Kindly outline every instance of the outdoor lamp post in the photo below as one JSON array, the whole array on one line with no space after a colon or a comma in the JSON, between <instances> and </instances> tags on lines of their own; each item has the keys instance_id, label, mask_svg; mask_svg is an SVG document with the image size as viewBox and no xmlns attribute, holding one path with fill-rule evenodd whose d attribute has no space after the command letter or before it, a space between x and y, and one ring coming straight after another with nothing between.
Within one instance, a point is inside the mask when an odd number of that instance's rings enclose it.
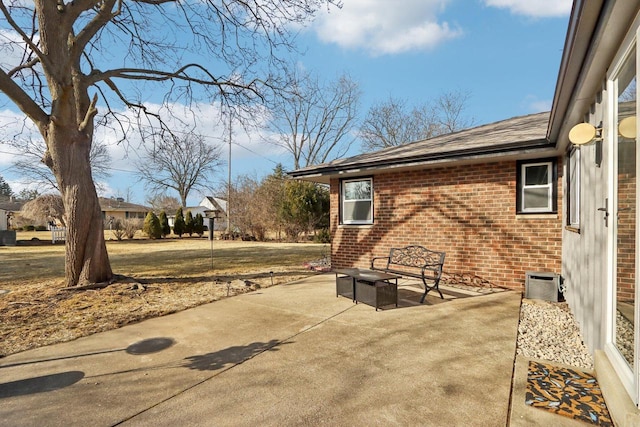
<instances>
[{"instance_id":1,"label":"outdoor lamp post","mask_svg":"<svg viewBox=\"0 0 640 427\"><path fill-rule=\"evenodd\" d=\"M219 219L219 215L220 211L218 209L215 209L211 210L204 210L204 214L206 218L208 218L209 238L212 242L214 235L214 221L215 219Z\"/></svg>"},{"instance_id":2,"label":"outdoor lamp post","mask_svg":"<svg viewBox=\"0 0 640 427\"><path fill-rule=\"evenodd\" d=\"M213 248L214 226L214 220L219 217L220 210L216 209L211 210L204 210L204 214L208 220L210 247L211 268L213 271Z\"/></svg>"}]
</instances>

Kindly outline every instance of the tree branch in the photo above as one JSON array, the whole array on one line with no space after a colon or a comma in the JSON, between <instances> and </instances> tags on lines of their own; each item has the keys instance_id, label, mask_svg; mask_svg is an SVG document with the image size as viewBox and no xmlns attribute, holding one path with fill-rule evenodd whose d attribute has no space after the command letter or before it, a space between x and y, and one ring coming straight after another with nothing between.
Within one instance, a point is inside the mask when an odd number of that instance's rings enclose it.
<instances>
[{"instance_id":1,"label":"tree branch","mask_svg":"<svg viewBox=\"0 0 640 427\"><path fill-rule=\"evenodd\" d=\"M0 10L10 25L21 37L27 46L40 58L44 56L42 52L38 47L16 22L13 18L11 14L6 8L4 1L0 1Z\"/></svg>"},{"instance_id":2,"label":"tree branch","mask_svg":"<svg viewBox=\"0 0 640 427\"><path fill-rule=\"evenodd\" d=\"M24 113L31 119L32 119L39 129L41 133L43 133L49 121L49 117L35 101L16 83L2 70L0 68L0 87L3 91L20 109Z\"/></svg>"},{"instance_id":3,"label":"tree branch","mask_svg":"<svg viewBox=\"0 0 640 427\"><path fill-rule=\"evenodd\" d=\"M98 96L96 92L86 112L85 116L83 120L80 124L78 128L79 132L84 132L88 125L92 124L94 118L98 111L96 108L97 100L98 102Z\"/></svg>"},{"instance_id":4,"label":"tree branch","mask_svg":"<svg viewBox=\"0 0 640 427\"><path fill-rule=\"evenodd\" d=\"M90 22L80 31L76 37L73 49L74 51L74 57L79 57L82 53L89 42L107 23L120 14L122 2L118 0L118 7L115 12L110 12L113 8L117 0L109 0L105 1L87 2L87 5L94 3L99 6L99 10Z\"/></svg>"}]
</instances>

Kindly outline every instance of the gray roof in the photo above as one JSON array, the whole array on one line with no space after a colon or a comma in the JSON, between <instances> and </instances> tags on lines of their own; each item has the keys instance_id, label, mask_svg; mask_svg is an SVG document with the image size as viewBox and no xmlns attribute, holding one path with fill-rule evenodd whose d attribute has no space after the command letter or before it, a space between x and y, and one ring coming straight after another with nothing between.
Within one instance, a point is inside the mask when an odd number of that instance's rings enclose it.
<instances>
[{"instance_id":1,"label":"gray roof","mask_svg":"<svg viewBox=\"0 0 640 427\"><path fill-rule=\"evenodd\" d=\"M422 168L426 166L451 162L499 160L508 156L522 156L550 155L555 154L555 148L546 138L549 116L549 112L545 112L517 117L399 146L390 147L379 151L367 153L314 166L305 167L289 173L293 177L328 183L330 176L353 176L393 169Z\"/></svg>"},{"instance_id":2,"label":"gray roof","mask_svg":"<svg viewBox=\"0 0 640 427\"><path fill-rule=\"evenodd\" d=\"M99 197L99 202L102 211L121 211L128 212L147 212L152 210L150 208L145 206L131 203L121 200L113 198L105 198Z\"/></svg>"},{"instance_id":3,"label":"gray roof","mask_svg":"<svg viewBox=\"0 0 640 427\"><path fill-rule=\"evenodd\" d=\"M10 212L19 212L24 204L27 202L23 201L17 201L11 198L0 197L0 209Z\"/></svg>"}]
</instances>

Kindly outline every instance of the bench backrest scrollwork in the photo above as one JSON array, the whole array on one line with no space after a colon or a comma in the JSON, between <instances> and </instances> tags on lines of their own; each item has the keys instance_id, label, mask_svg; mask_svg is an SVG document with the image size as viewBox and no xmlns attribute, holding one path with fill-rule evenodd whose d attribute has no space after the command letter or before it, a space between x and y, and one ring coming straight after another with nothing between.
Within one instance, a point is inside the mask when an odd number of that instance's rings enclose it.
<instances>
[{"instance_id":1,"label":"bench backrest scrollwork","mask_svg":"<svg viewBox=\"0 0 640 427\"><path fill-rule=\"evenodd\" d=\"M394 264L403 266L423 268L424 267L431 270L441 270L444 262L445 253L443 252L432 251L420 246L414 245L401 248L392 248L390 255L389 264Z\"/></svg>"}]
</instances>

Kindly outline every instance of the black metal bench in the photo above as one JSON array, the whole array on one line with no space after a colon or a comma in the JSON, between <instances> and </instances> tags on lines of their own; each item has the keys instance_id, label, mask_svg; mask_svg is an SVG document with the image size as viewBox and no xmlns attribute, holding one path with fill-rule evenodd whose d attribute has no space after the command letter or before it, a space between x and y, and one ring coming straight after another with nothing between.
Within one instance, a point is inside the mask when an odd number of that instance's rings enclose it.
<instances>
[{"instance_id":1,"label":"black metal bench","mask_svg":"<svg viewBox=\"0 0 640 427\"><path fill-rule=\"evenodd\" d=\"M398 275L418 278L422 280L425 290L420 302L423 303L428 292L435 289L443 299L443 295L439 289L439 284L442 274L445 257L445 252L440 252L429 250L421 246L415 245L411 245L401 248L391 248L389 256L372 258L371 265L371 270L376 270Z\"/></svg>"}]
</instances>

